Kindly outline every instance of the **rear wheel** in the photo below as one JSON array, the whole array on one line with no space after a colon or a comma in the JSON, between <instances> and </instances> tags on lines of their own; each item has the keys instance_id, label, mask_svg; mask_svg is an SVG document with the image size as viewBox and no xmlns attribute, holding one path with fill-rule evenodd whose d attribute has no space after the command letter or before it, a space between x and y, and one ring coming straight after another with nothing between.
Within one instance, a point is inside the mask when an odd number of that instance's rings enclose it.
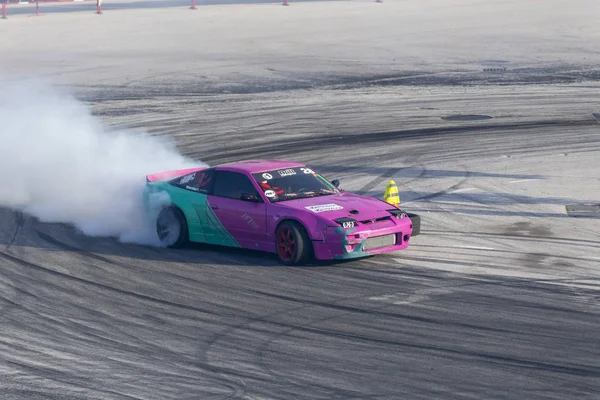
<instances>
[{"instance_id":1,"label":"rear wheel","mask_svg":"<svg viewBox=\"0 0 600 400\"><path fill-rule=\"evenodd\" d=\"M284 221L278 226L275 237L276 243L276 251L278 259L283 265L296 265L308 261L312 253L312 244L304 228L298 223L291 221Z\"/></svg>"},{"instance_id":2,"label":"rear wheel","mask_svg":"<svg viewBox=\"0 0 600 400\"><path fill-rule=\"evenodd\" d=\"M170 248L179 248L188 243L188 230L187 223L183 214L178 208L172 207L167 207L162 209L157 219L156 226L157 235L162 244Z\"/></svg>"}]
</instances>

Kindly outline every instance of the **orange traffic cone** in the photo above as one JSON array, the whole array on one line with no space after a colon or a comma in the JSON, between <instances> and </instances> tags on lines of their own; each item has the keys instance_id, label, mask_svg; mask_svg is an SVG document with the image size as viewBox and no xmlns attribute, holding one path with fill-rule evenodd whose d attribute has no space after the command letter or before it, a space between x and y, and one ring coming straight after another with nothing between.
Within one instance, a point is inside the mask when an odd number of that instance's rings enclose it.
<instances>
[{"instance_id":1,"label":"orange traffic cone","mask_svg":"<svg viewBox=\"0 0 600 400\"><path fill-rule=\"evenodd\" d=\"M398 207L400 203L400 199L398 191L398 189L394 180L390 180L386 186L385 192L384 195L384 201L396 207Z\"/></svg>"}]
</instances>

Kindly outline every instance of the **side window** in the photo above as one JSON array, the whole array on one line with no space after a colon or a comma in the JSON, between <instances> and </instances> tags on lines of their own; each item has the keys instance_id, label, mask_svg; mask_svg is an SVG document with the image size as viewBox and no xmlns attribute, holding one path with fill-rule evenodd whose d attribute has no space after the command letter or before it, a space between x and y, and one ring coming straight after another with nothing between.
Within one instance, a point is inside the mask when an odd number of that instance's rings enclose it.
<instances>
[{"instance_id":1,"label":"side window","mask_svg":"<svg viewBox=\"0 0 600 400\"><path fill-rule=\"evenodd\" d=\"M172 181L173 184L183 189L189 190L200 193L206 194L210 193L211 190L214 183L214 169L207 169L205 170L197 171L183 176Z\"/></svg>"},{"instance_id":2,"label":"side window","mask_svg":"<svg viewBox=\"0 0 600 400\"><path fill-rule=\"evenodd\" d=\"M245 175L241 173L226 171L217 171L216 174L213 195L233 199L241 199L243 194L253 194L258 197L258 193L249 178Z\"/></svg>"}]
</instances>

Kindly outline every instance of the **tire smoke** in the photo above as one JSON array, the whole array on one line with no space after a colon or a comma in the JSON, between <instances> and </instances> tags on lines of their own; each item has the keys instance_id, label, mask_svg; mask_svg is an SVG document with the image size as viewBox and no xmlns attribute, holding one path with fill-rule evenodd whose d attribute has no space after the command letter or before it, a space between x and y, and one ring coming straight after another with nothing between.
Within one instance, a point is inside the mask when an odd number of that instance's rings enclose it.
<instances>
[{"instance_id":1,"label":"tire smoke","mask_svg":"<svg viewBox=\"0 0 600 400\"><path fill-rule=\"evenodd\" d=\"M111 131L105 128L86 106L67 92L43 83L21 83L0 84L0 205L37 217L41 222L59 222L73 225L82 233L89 236L112 236L124 242L158 245L154 225L145 218L142 199L146 174L169 170L203 166L207 164L183 157L172 142L148 135L119 130Z\"/></svg>"}]
</instances>

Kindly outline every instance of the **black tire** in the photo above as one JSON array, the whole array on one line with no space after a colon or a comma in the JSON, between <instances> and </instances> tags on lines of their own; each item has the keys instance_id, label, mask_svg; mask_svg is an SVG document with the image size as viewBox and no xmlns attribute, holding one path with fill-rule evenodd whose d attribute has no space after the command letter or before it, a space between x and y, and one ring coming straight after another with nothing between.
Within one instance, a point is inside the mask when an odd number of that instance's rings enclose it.
<instances>
[{"instance_id":1,"label":"black tire","mask_svg":"<svg viewBox=\"0 0 600 400\"><path fill-rule=\"evenodd\" d=\"M189 233L186 219L181 210L175 207L166 207L161 210L156 222L156 230L158 237L162 244L169 248L180 248L186 245L189 240Z\"/></svg>"},{"instance_id":2,"label":"black tire","mask_svg":"<svg viewBox=\"0 0 600 400\"><path fill-rule=\"evenodd\" d=\"M413 226L413 230L411 236L415 236L420 234L421 228L421 219L419 215L417 214L411 213L407 213L408 216L411 220L411 222Z\"/></svg>"},{"instance_id":3,"label":"black tire","mask_svg":"<svg viewBox=\"0 0 600 400\"><path fill-rule=\"evenodd\" d=\"M279 224L276 231L275 236L276 255L280 263L286 265L297 265L308 261L312 256L313 249L312 244L305 229L298 222L287 220ZM293 239L293 249L290 249L289 239Z\"/></svg>"}]
</instances>

